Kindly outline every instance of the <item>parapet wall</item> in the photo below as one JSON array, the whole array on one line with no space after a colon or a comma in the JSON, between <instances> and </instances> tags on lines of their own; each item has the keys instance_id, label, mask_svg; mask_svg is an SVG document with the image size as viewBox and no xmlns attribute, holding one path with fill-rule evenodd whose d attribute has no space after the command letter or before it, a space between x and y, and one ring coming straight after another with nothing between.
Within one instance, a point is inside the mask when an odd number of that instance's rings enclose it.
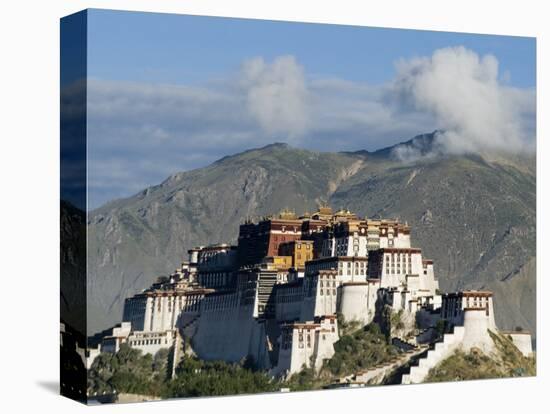
<instances>
[{"instance_id":1,"label":"parapet wall","mask_svg":"<svg viewBox=\"0 0 550 414\"><path fill-rule=\"evenodd\" d=\"M520 351L525 357L530 357L533 355L532 342L532 338L530 333L526 332L510 332L505 334L510 336L514 344Z\"/></svg>"},{"instance_id":2,"label":"parapet wall","mask_svg":"<svg viewBox=\"0 0 550 414\"><path fill-rule=\"evenodd\" d=\"M344 284L341 288L341 292L340 311L346 321L356 321L361 322L362 325L366 325L372 321L375 311L374 303L376 299L376 292L374 295L374 299L369 285L366 281L365 283L352 283Z\"/></svg>"},{"instance_id":3,"label":"parapet wall","mask_svg":"<svg viewBox=\"0 0 550 414\"><path fill-rule=\"evenodd\" d=\"M494 348L494 343L488 332L493 327L489 317L485 308L466 308L464 311L464 336L461 345L462 348L467 351L474 347L479 348L486 353L490 353Z\"/></svg>"}]
</instances>

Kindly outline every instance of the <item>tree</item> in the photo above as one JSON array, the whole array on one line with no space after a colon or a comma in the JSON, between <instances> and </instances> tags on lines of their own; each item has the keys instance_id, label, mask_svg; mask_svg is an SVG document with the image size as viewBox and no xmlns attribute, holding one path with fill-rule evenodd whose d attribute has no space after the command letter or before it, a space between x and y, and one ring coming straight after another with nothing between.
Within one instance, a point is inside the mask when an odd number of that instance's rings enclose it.
<instances>
[{"instance_id":1,"label":"tree","mask_svg":"<svg viewBox=\"0 0 550 414\"><path fill-rule=\"evenodd\" d=\"M130 347L126 344L122 344L119 351L115 354L103 353L97 357L88 373L88 390L89 394L120 393L127 393L151 395L157 395L161 392L162 384L167 378L168 350L160 351L153 357L149 354L143 355L141 351Z\"/></svg>"},{"instance_id":2,"label":"tree","mask_svg":"<svg viewBox=\"0 0 550 414\"><path fill-rule=\"evenodd\" d=\"M242 364L228 363L221 361L205 361L192 357L185 357L176 369L177 377L168 383L164 391L163 397L186 397L243 394L275 391L278 387L277 383L263 372L246 369Z\"/></svg>"}]
</instances>

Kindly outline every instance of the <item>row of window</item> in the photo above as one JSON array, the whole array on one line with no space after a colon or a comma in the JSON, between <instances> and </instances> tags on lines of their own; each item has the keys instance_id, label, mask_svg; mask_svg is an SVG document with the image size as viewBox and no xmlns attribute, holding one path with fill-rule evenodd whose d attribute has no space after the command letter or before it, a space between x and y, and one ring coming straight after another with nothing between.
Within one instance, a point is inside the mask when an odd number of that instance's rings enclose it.
<instances>
[{"instance_id":1,"label":"row of window","mask_svg":"<svg viewBox=\"0 0 550 414\"><path fill-rule=\"evenodd\" d=\"M443 306L443 313L445 317L458 316L462 309L463 305L466 307L474 306L475 307L488 307L489 302L488 298L484 297L476 297L472 298L464 298L464 305L461 300L454 299L451 301L446 301Z\"/></svg>"},{"instance_id":2,"label":"row of window","mask_svg":"<svg viewBox=\"0 0 550 414\"><path fill-rule=\"evenodd\" d=\"M305 259L308 260L310 260L312 258L312 254L310 253L306 253L305 255ZM297 260L302 260L302 257L301 253L297 253Z\"/></svg>"},{"instance_id":3,"label":"row of window","mask_svg":"<svg viewBox=\"0 0 550 414\"><path fill-rule=\"evenodd\" d=\"M133 340L129 341L129 345L132 346L154 345L158 345L162 344L162 339L145 339L143 340ZM168 343L168 339L165 339L164 342L166 344Z\"/></svg>"},{"instance_id":4,"label":"row of window","mask_svg":"<svg viewBox=\"0 0 550 414\"><path fill-rule=\"evenodd\" d=\"M179 309L192 310L198 310L199 305L201 297L199 296L177 296L177 303L175 298L168 298L167 309L168 312L172 312L174 307L178 307ZM157 303L157 312L161 312L162 308L162 300L158 299L154 301ZM154 302L151 306L152 310L154 310Z\"/></svg>"},{"instance_id":5,"label":"row of window","mask_svg":"<svg viewBox=\"0 0 550 414\"><path fill-rule=\"evenodd\" d=\"M392 265L391 270L391 272L389 267L386 267L386 273L387 275L392 274L401 274L401 269L399 268L397 268L397 271ZM411 273L410 268L408 273L407 273L407 269L403 269L403 270L402 274L409 274Z\"/></svg>"}]
</instances>

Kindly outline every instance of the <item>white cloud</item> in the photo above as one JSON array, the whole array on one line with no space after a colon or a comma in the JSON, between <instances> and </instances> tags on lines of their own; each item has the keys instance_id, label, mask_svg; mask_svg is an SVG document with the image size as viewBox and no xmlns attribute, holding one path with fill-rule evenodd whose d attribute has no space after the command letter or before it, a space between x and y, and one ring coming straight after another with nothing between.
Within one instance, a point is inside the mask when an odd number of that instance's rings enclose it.
<instances>
[{"instance_id":1,"label":"white cloud","mask_svg":"<svg viewBox=\"0 0 550 414\"><path fill-rule=\"evenodd\" d=\"M260 57L245 61L242 67L241 80L246 90L247 98L247 106L250 113L257 121L264 131L272 135L279 134L287 135L291 138L299 137L307 131L309 124L308 92L304 75L303 68L298 64L293 56L279 56L271 64L267 63Z\"/></svg>"},{"instance_id":2,"label":"white cloud","mask_svg":"<svg viewBox=\"0 0 550 414\"><path fill-rule=\"evenodd\" d=\"M393 96L400 97L406 105L411 105L415 110L429 113L435 117L437 127L444 131L436 136L443 152L455 153L493 151L516 152L531 148L534 142L532 125L534 117L534 91L521 90L503 85L499 80L498 60L492 55L479 56L474 52L463 47L438 49L432 56L397 62L397 78L392 87Z\"/></svg>"},{"instance_id":3,"label":"white cloud","mask_svg":"<svg viewBox=\"0 0 550 414\"><path fill-rule=\"evenodd\" d=\"M159 183L171 174L204 166L224 156L279 141L283 141L299 147L325 151L377 150L435 129L444 130L436 142L438 152L480 151L494 149L515 151L534 143L535 119L535 91L504 86L499 83L498 63L493 56L481 57L463 48L437 50L433 56L399 62L396 79L382 86L334 78L309 77L293 56L281 56L268 63L259 57L245 61L239 71L217 81L194 86L140 83L89 79L87 92L91 196L91 206L96 207L110 199L131 195L136 189ZM427 155L424 145L398 150L397 155L408 162Z\"/></svg>"}]
</instances>

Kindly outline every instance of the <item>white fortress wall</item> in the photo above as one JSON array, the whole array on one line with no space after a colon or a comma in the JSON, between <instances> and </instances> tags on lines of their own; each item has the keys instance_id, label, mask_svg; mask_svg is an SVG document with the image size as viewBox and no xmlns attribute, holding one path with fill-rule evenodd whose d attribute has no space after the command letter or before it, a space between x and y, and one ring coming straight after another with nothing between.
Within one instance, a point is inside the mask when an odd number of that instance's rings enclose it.
<instances>
[{"instance_id":1,"label":"white fortress wall","mask_svg":"<svg viewBox=\"0 0 550 414\"><path fill-rule=\"evenodd\" d=\"M431 368L435 367L438 363L447 358L457 349L461 349L466 352L475 347L488 354L494 351L495 345L488 331L497 332L494 317L491 292L465 291L445 295L440 316L454 324L453 333L445 334L442 342L436 343L435 348L429 351L426 357L419 360L418 366L412 367L409 374L403 376L403 383L418 383L423 381Z\"/></svg>"},{"instance_id":2,"label":"white fortress wall","mask_svg":"<svg viewBox=\"0 0 550 414\"><path fill-rule=\"evenodd\" d=\"M329 359L333 356L335 352L334 347L334 343L336 341L330 331L322 329L315 333L316 337L315 341L314 358L314 365L316 370L319 370L323 365L324 361Z\"/></svg>"},{"instance_id":3,"label":"white fortress wall","mask_svg":"<svg viewBox=\"0 0 550 414\"><path fill-rule=\"evenodd\" d=\"M397 236L398 237L394 237L394 247L401 248L410 248L411 244L410 242L411 242L410 234L405 234L401 232L399 232Z\"/></svg>"},{"instance_id":4,"label":"white fortress wall","mask_svg":"<svg viewBox=\"0 0 550 414\"><path fill-rule=\"evenodd\" d=\"M308 320L313 320L316 310L317 299L318 291L317 287L318 281L318 277L316 276L307 275L304 277L303 288L303 297L301 305L300 315L299 319L303 321Z\"/></svg>"},{"instance_id":5,"label":"white fortress wall","mask_svg":"<svg viewBox=\"0 0 550 414\"><path fill-rule=\"evenodd\" d=\"M326 281L321 281L318 286L317 291L315 298L315 307L314 316L319 316L333 314L337 312L337 306L338 288L332 286L332 282ZM325 286L319 287L322 282ZM329 287L325 285L331 283Z\"/></svg>"},{"instance_id":6,"label":"white fortress wall","mask_svg":"<svg viewBox=\"0 0 550 414\"><path fill-rule=\"evenodd\" d=\"M480 308L486 310L488 328L495 332L498 330L496 326L494 314L493 299L491 292L481 291L465 291L463 292L451 293L443 295L441 311L442 318L446 319L455 325L465 325L464 315L466 310L472 308Z\"/></svg>"},{"instance_id":7,"label":"white fortress wall","mask_svg":"<svg viewBox=\"0 0 550 414\"><path fill-rule=\"evenodd\" d=\"M251 355L257 362L263 358L261 347L265 345L265 340L257 339L261 337L265 338L265 331L259 322L254 318L255 308L255 303L242 303L241 292L231 293L232 294L215 295L205 298L201 307L201 314L196 333L192 340L193 349L200 358L208 360L218 359L232 362L236 362Z\"/></svg>"},{"instance_id":8,"label":"white fortress wall","mask_svg":"<svg viewBox=\"0 0 550 414\"><path fill-rule=\"evenodd\" d=\"M265 369L271 368L268 349L268 339L266 321L258 321L254 320L252 324L251 335L248 347L248 356L252 357L258 368Z\"/></svg>"},{"instance_id":9,"label":"white fortress wall","mask_svg":"<svg viewBox=\"0 0 550 414\"><path fill-rule=\"evenodd\" d=\"M311 365L312 357L314 357L315 342L315 327L309 326L303 323L303 327L293 330L290 364L289 370L291 374L301 371L303 367L310 367Z\"/></svg>"},{"instance_id":10,"label":"white fortress wall","mask_svg":"<svg viewBox=\"0 0 550 414\"><path fill-rule=\"evenodd\" d=\"M292 344L293 330L292 325L285 324L281 328L281 334L277 340L279 347L279 351L277 365L273 367L270 371L270 375L279 376L290 373L291 365L292 367Z\"/></svg>"},{"instance_id":11,"label":"white fortress wall","mask_svg":"<svg viewBox=\"0 0 550 414\"><path fill-rule=\"evenodd\" d=\"M123 322L118 326L113 328L112 332L112 336L115 337L127 337L130 333L132 329L132 327L131 323L127 322Z\"/></svg>"},{"instance_id":12,"label":"white fortress wall","mask_svg":"<svg viewBox=\"0 0 550 414\"><path fill-rule=\"evenodd\" d=\"M279 321L286 321L299 320L301 313L303 295L303 286L301 282L285 284L276 286L275 301L275 318Z\"/></svg>"},{"instance_id":13,"label":"white fortress wall","mask_svg":"<svg viewBox=\"0 0 550 414\"><path fill-rule=\"evenodd\" d=\"M177 328L183 314L198 314L199 310L200 302L203 296L201 293L193 294L179 292L176 294L169 292L149 292L138 295L126 301L124 309L123 321L131 322L133 330L138 331L151 331L158 332Z\"/></svg>"},{"instance_id":14,"label":"white fortress wall","mask_svg":"<svg viewBox=\"0 0 550 414\"><path fill-rule=\"evenodd\" d=\"M489 329L495 331L499 330L498 329L496 325L494 312L493 301L493 296L492 296L488 298L488 311L489 321L488 319Z\"/></svg>"},{"instance_id":15,"label":"white fortress wall","mask_svg":"<svg viewBox=\"0 0 550 414\"><path fill-rule=\"evenodd\" d=\"M532 338L530 333L526 332L511 332L506 334L511 337L513 343L525 357L530 357L533 355L532 342Z\"/></svg>"},{"instance_id":16,"label":"white fortress wall","mask_svg":"<svg viewBox=\"0 0 550 414\"><path fill-rule=\"evenodd\" d=\"M339 339L337 319L335 315L328 315L316 319L315 321L299 322L282 325L279 340L280 352L279 352L277 365L270 372L274 376L287 375L291 375L301 371L303 367L310 367L314 365L315 369L321 368L324 360L331 358L334 354L334 343Z\"/></svg>"},{"instance_id":17,"label":"white fortress wall","mask_svg":"<svg viewBox=\"0 0 550 414\"><path fill-rule=\"evenodd\" d=\"M316 305L317 301L317 297L314 292L314 296L308 296L304 295L302 303L301 302L300 316L299 320L303 321L308 320L312 320L315 316Z\"/></svg>"},{"instance_id":18,"label":"white fortress wall","mask_svg":"<svg viewBox=\"0 0 550 414\"><path fill-rule=\"evenodd\" d=\"M456 349L461 349L466 352L470 351L474 347L481 349L484 353L489 354L493 351L495 346L493 341L489 334L492 319L485 308L466 308L463 312L463 326L455 325L452 333L445 334L441 342L436 343L435 348L427 353L426 357L419 360L418 366L412 367L409 374L403 376L402 382L406 384L423 382L429 371L439 363L453 354Z\"/></svg>"},{"instance_id":19,"label":"white fortress wall","mask_svg":"<svg viewBox=\"0 0 550 414\"><path fill-rule=\"evenodd\" d=\"M408 266L409 273L411 274L415 274L419 275L423 274L423 262L422 255L420 251L412 253L410 253L410 266Z\"/></svg>"},{"instance_id":20,"label":"white fortress wall","mask_svg":"<svg viewBox=\"0 0 550 414\"><path fill-rule=\"evenodd\" d=\"M368 253L367 248L367 237L363 235L362 236L356 235L358 236L348 235L350 236L339 238L336 242L337 248L337 252L339 256L355 256L366 257ZM340 248L337 247L340 246Z\"/></svg>"},{"instance_id":21,"label":"white fortress wall","mask_svg":"<svg viewBox=\"0 0 550 414\"><path fill-rule=\"evenodd\" d=\"M333 262L331 266L338 267L338 270L334 269L329 270L322 269L315 273L307 275L304 279L304 291L302 307L300 318L302 320L311 320L315 317L334 314L339 310L341 299L342 301L342 284L352 282L366 283L367 279L367 265L366 260L354 260L355 258L347 258L343 261ZM380 283L377 279L375 283Z\"/></svg>"},{"instance_id":22,"label":"white fortress wall","mask_svg":"<svg viewBox=\"0 0 550 414\"><path fill-rule=\"evenodd\" d=\"M314 351L315 355L314 360L315 369L320 369L323 365L324 360L331 359L335 352L333 344L339 340L338 326L336 317L332 315L321 318L320 323L320 329L316 331L315 343L315 347Z\"/></svg>"},{"instance_id":23,"label":"white fortress wall","mask_svg":"<svg viewBox=\"0 0 550 414\"><path fill-rule=\"evenodd\" d=\"M279 321L289 321L296 320L300 319L302 304L302 300L295 300L291 297L283 297L277 299L276 304L276 319Z\"/></svg>"},{"instance_id":24,"label":"white fortress wall","mask_svg":"<svg viewBox=\"0 0 550 414\"><path fill-rule=\"evenodd\" d=\"M422 270L422 273L418 273L424 277L421 277L421 289L429 290L435 293L439 288L439 281L435 277L433 263L430 261L426 261L425 266Z\"/></svg>"},{"instance_id":25,"label":"white fortress wall","mask_svg":"<svg viewBox=\"0 0 550 414\"><path fill-rule=\"evenodd\" d=\"M134 332L128 337L127 342L132 348L139 349L145 354L155 355L160 349L166 348L170 348L174 343L176 335L176 330L168 330L161 332Z\"/></svg>"},{"instance_id":26,"label":"white fortress wall","mask_svg":"<svg viewBox=\"0 0 550 414\"><path fill-rule=\"evenodd\" d=\"M125 300L123 312L123 321L130 322L134 330L144 330L145 326L146 313L147 303L147 297L144 295L138 295L133 297L132 297Z\"/></svg>"},{"instance_id":27,"label":"white fortress wall","mask_svg":"<svg viewBox=\"0 0 550 414\"><path fill-rule=\"evenodd\" d=\"M344 283L341 288L341 298L339 310L346 321L356 321L361 322L362 325L366 325L372 321L375 312L376 294L377 286L368 282L350 282L348 283Z\"/></svg>"},{"instance_id":28,"label":"white fortress wall","mask_svg":"<svg viewBox=\"0 0 550 414\"><path fill-rule=\"evenodd\" d=\"M405 282L408 290L410 291L413 298L415 298L422 292L419 292L421 288L421 279L419 274L415 273L414 274L410 274L406 275L406 277Z\"/></svg>"},{"instance_id":29,"label":"white fortress wall","mask_svg":"<svg viewBox=\"0 0 550 414\"><path fill-rule=\"evenodd\" d=\"M480 348L484 352L488 354L494 349L494 343L488 332L491 328L489 320L490 320L485 309L481 308L469 308L464 311L464 336L462 340L461 347L466 351L467 351L474 347Z\"/></svg>"},{"instance_id":30,"label":"white fortress wall","mask_svg":"<svg viewBox=\"0 0 550 414\"><path fill-rule=\"evenodd\" d=\"M423 275L423 270L422 257L420 249L401 248L389 249L383 249L380 278L381 278L381 287L397 287L406 283L406 275Z\"/></svg>"}]
</instances>

